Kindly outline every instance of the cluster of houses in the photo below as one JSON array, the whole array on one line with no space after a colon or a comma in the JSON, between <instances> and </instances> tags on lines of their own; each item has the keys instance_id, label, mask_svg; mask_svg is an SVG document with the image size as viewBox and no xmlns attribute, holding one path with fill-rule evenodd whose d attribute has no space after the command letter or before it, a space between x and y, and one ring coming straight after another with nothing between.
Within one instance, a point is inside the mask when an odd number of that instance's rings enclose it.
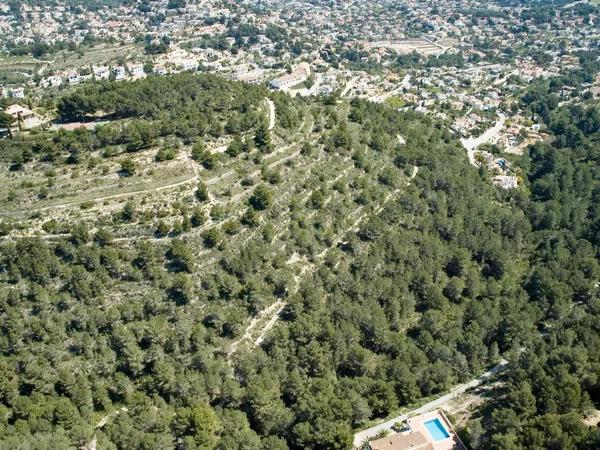
<instances>
[{"instance_id":1,"label":"cluster of houses","mask_svg":"<svg viewBox=\"0 0 600 450\"><path fill-rule=\"evenodd\" d=\"M88 9L84 7L73 8L68 0L57 0L51 4L19 2L19 14L4 0L0 4L0 39L5 33L7 38L19 43L30 43L40 39L47 43L65 42L81 43L88 35L98 39L129 43L134 41L139 34L147 34L158 38L167 35L183 35L196 28L200 34L214 32L219 25L210 27L203 26L204 19L225 12L217 1L211 0L200 2L187 2L184 8L177 9L169 8L169 0L160 0L147 3L148 11L141 11L135 2L119 4L115 6L102 6ZM160 21L153 20L156 14L164 19ZM21 20L21 15L26 15L28 20ZM85 27L80 26L84 23Z\"/></svg>"},{"instance_id":2,"label":"cluster of houses","mask_svg":"<svg viewBox=\"0 0 600 450\"><path fill-rule=\"evenodd\" d=\"M589 50L597 29L598 11L583 18L564 8L557 10L553 20L545 23L521 14L523 7L517 6L509 10L498 4L489 4L490 15L484 14L470 2L405 0L401 8L392 8L386 0L365 0L319 3L287 2L282 9L277 1L265 6L265 13L259 14L242 2L236 9L217 0L198 2L181 2L182 7L172 8L167 0L150 1L145 12L132 5L103 6L94 13L83 8L70 8L67 0L58 0L51 6L22 4L20 9L28 18L22 22L4 0L0 0L0 37L18 43L30 43L40 38L47 42L82 42L88 34L122 44L136 42L141 37L152 43L172 42L167 52L159 55L129 55L124 59L136 62L112 64L108 59L94 66L53 73L51 64L48 73L38 84L43 88L58 88L64 85L75 85L90 80L128 80L142 78L151 73L159 75L202 69L248 83L268 83L271 89L284 91L294 95L318 95L340 90L348 97L356 96L397 105L439 118L461 136L475 136L490 125L496 112L514 102L515 94L535 78L552 76L579 65L578 51ZM512 123L499 132L493 143L501 150L516 153L528 142L541 138L539 124ZM461 53L462 64L426 65L407 66L405 73L398 74L396 63L403 57L414 55L421 59L452 56ZM494 174L494 182L503 187L513 187L517 181L513 174L483 153L482 161ZM24 85L0 88L0 95L18 100L26 97L35 86L32 81ZM225 18L244 13L245 23L255 28L252 36L240 32ZM529 51L510 60L502 49L523 46ZM380 71L358 70L359 64L379 64ZM588 89L600 96L600 82L590 83ZM284 65L293 68L290 73L281 73ZM548 37L560 45L548 46ZM482 46L483 41L498 44ZM408 83L401 78L410 74Z\"/></svg>"},{"instance_id":3,"label":"cluster of houses","mask_svg":"<svg viewBox=\"0 0 600 450\"><path fill-rule=\"evenodd\" d=\"M0 98L4 98L23 99L26 97L25 90L24 86L12 86L10 87L0 86Z\"/></svg>"},{"instance_id":4,"label":"cluster of houses","mask_svg":"<svg viewBox=\"0 0 600 450\"><path fill-rule=\"evenodd\" d=\"M55 74L44 78L40 81L39 85L44 88L57 88L66 83L70 85L77 85L83 82L93 80L107 80L112 79L117 81L124 80L132 80L147 77L142 63L132 63L129 64L110 67L106 65L92 66L91 69L79 70L75 69L60 73Z\"/></svg>"},{"instance_id":5,"label":"cluster of houses","mask_svg":"<svg viewBox=\"0 0 600 450\"><path fill-rule=\"evenodd\" d=\"M452 124L452 129L453 129L463 136L468 136L475 130L481 127L489 126L492 122L490 119L474 112L470 112L469 114L462 116L457 117ZM464 106L459 102L452 102L456 104L457 108L452 109L458 110L459 105L461 110Z\"/></svg>"}]
</instances>

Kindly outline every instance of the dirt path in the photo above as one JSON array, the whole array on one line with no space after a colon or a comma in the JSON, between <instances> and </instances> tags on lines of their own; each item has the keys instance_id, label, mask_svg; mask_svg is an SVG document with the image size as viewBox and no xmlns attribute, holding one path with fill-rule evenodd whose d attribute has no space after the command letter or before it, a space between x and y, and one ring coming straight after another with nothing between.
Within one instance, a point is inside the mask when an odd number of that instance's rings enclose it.
<instances>
[{"instance_id":1,"label":"dirt path","mask_svg":"<svg viewBox=\"0 0 600 450\"><path fill-rule=\"evenodd\" d=\"M0 212L0 216L9 217L17 217L25 214L29 214L54 209L61 209L72 206L76 206L88 202L104 201L104 200L120 198L147 193L161 191L167 189L175 188L189 183L197 179L197 175L192 175L183 180L156 187L136 190L130 192L126 192L95 197L83 200L69 201L63 203L25 210L9 211L4 211Z\"/></svg>"},{"instance_id":2,"label":"dirt path","mask_svg":"<svg viewBox=\"0 0 600 450\"><path fill-rule=\"evenodd\" d=\"M269 108L269 124L268 129L269 131L273 129L275 125L275 112L276 114L274 102L268 98L266 98L267 103Z\"/></svg>"},{"instance_id":3,"label":"dirt path","mask_svg":"<svg viewBox=\"0 0 600 450\"><path fill-rule=\"evenodd\" d=\"M263 341L268 329L272 328L274 324L273 317L277 318L282 309L284 308L285 304L281 299L266 308L253 318L242 336L232 343L228 353L230 355L235 353L240 344L246 341L250 341L253 337L258 326L263 322L266 317L269 317L268 322L260 333L258 339L254 340L254 345L258 345ZM269 325L273 320L273 324Z\"/></svg>"},{"instance_id":4,"label":"dirt path","mask_svg":"<svg viewBox=\"0 0 600 450\"><path fill-rule=\"evenodd\" d=\"M237 350L240 344L246 341L250 341L255 334L260 325L264 324L257 337L253 342L253 348L261 345L268 334L277 322L280 316L281 312L287 304L283 300L279 300L266 308L253 318L242 336L233 343L230 348L228 354L231 357ZM299 287L301 280L305 273L311 273L316 267L316 263L306 263L303 267L299 274L294 277L296 283L289 295L293 295ZM357 225L369 214L365 213L339 234L336 240L337 242L347 233L356 229ZM399 190L396 190L388 195L381 205L372 212L372 214L377 214L381 212L386 204ZM325 249L317 255L317 260L323 259L331 249L336 247L335 245ZM419 166L414 166L412 174L408 179L407 187L419 172ZM363 208L359 206L359 211Z\"/></svg>"},{"instance_id":5,"label":"dirt path","mask_svg":"<svg viewBox=\"0 0 600 450\"><path fill-rule=\"evenodd\" d=\"M150 188L139 189L133 191L94 197L82 200L73 200L51 205L23 210L9 211L0 211L0 217L17 217L33 213L56 209L62 209L67 207L80 205L87 202L95 202L126 197L159 191L178 187L198 180L199 176L197 166L190 159L190 163L194 174L185 179L164 185ZM275 105L270 99L266 98L269 108L269 130L273 129L275 124ZM229 176L235 172L228 171L219 176L206 180L204 184L209 185L214 184ZM299 142L295 142L279 148L268 156L273 156L285 151L291 147L299 144ZM227 147L221 146L214 150L220 152L224 152ZM271 165L276 166L280 162L276 162Z\"/></svg>"},{"instance_id":6,"label":"dirt path","mask_svg":"<svg viewBox=\"0 0 600 450\"><path fill-rule=\"evenodd\" d=\"M254 347L260 346L266 337L266 336L273 327L277 321L282 311L286 304L281 301L275 302L276 308L272 315L267 322L257 338L254 342Z\"/></svg>"},{"instance_id":7,"label":"dirt path","mask_svg":"<svg viewBox=\"0 0 600 450\"><path fill-rule=\"evenodd\" d=\"M128 411L128 407L123 407L118 410L112 412L102 418L96 425L95 429L101 428L110 420L118 415L119 413Z\"/></svg>"}]
</instances>

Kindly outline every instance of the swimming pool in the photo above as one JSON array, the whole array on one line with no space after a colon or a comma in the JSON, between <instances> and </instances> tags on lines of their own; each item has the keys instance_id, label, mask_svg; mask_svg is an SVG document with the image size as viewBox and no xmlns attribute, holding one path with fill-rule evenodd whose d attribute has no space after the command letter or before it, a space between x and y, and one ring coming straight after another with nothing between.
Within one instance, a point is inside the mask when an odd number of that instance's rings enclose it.
<instances>
[{"instance_id":1,"label":"swimming pool","mask_svg":"<svg viewBox=\"0 0 600 450\"><path fill-rule=\"evenodd\" d=\"M440 441L450 437L448 432L442 423L439 418L437 418L424 422L424 425L430 434L434 441Z\"/></svg>"}]
</instances>

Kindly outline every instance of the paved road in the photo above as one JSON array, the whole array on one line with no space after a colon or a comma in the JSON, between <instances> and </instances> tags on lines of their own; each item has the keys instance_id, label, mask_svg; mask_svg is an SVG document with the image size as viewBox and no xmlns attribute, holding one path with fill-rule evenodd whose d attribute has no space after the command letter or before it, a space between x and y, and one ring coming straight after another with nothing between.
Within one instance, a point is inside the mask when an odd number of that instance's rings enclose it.
<instances>
[{"instance_id":1,"label":"paved road","mask_svg":"<svg viewBox=\"0 0 600 450\"><path fill-rule=\"evenodd\" d=\"M412 416L422 414L441 407L447 402L456 396L461 394L470 389L478 386L486 382L493 375L505 369L508 363L506 360L502 360L498 365L476 378L466 383L457 386L449 393L420 407L375 426L355 434L354 437L354 447L359 448L363 442L376 436L384 430L391 430L394 424L403 421Z\"/></svg>"},{"instance_id":2,"label":"paved road","mask_svg":"<svg viewBox=\"0 0 600 450\"><path fill-rule=\"evenodd\" d=\"M498 111L498 116L499 118L495 125L487 130L479 136L474 138L461 138L461 142L463 146L467 151L470 163L477 168L478 166L475 159L475 152L476 148L483 144L491 141L494 137L498 135L503 128L507 117L504 113Z\"/></svg>"},{"instance_id":3,"label":"paved road","mask_svg":"<svg viewBox=\"0 0 600 450\"><path fill-rule=\"evenodd\" d=\"M563 9L566 9L571 8L579 4L585 4L590 2L587 0L578 0L580 1L575 1L571 3L567 4L563 6Z\"/></svg>"},{"instance_id":4,"label":"paved road","mask_svg":"<svg viewBox=\"0 0 600 450\"><path fill-rule=\"evenodd\" d=\"M406 89L410 88L411 84L410 83L411 77L408 73L403 79L398 87L388 92L369 98L369 100L378 103L384 103L387 99L401 91L402 89L406 88Z\"/></svg>"},{"instance_id":5,"label":"paved road","mask_svg":"<svg viewBox=\"0 0 600 450\"><path fill-rule=\"evenodd\" d=\"M316 95L319 93L319 89L323 81L321 73L315 73L315 78L313 86L310 88L303 88L294 90L292 89L288 90L289 95L294 96L299 95L303 97L307 97L312 95Z\"/></svg>"},{"instance_id":6,"label":"paved road","mask_svg":"<svg viewBox=\"0 0 600 450\"><path fill-rule=\"evenodd\" d=\"M519 73L518 70L514 70L502 78L495 80L493 83L494 86L504 85L512 75L516 75Z\"/></svg>"},{"instance_id":7,"label":"paved road","mask_svg":"<svg viewBox=\"0 0 600 450\"><path fill-rule=\"evenodd\" d=\"M359 79L361 77L356 76L349 80L340 95L341 97L345 97Z\"/></svg>"}]
</instances>

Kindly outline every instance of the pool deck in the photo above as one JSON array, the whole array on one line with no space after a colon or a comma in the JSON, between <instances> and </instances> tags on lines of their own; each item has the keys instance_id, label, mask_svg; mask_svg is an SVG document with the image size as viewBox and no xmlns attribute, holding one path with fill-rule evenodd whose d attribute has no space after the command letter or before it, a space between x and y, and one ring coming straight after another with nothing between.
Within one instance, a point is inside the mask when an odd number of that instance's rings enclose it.
<instances>
[{"instance_id":1,"label":"pool deck","mask_svg":"<svg viewBox=\"0 0 600 450\"><path fill-rule=\"evenodd\" d=\"M424 435L435 450L465 450L465 446L453 430L451 424L441 409L433 411L407 419L407 422L412 432L419 432ZM425 426L425 422L438 419L443 425L450 436L447 438L442 440L434 441L431 435Z\"/></svg>"}]
</instances>

